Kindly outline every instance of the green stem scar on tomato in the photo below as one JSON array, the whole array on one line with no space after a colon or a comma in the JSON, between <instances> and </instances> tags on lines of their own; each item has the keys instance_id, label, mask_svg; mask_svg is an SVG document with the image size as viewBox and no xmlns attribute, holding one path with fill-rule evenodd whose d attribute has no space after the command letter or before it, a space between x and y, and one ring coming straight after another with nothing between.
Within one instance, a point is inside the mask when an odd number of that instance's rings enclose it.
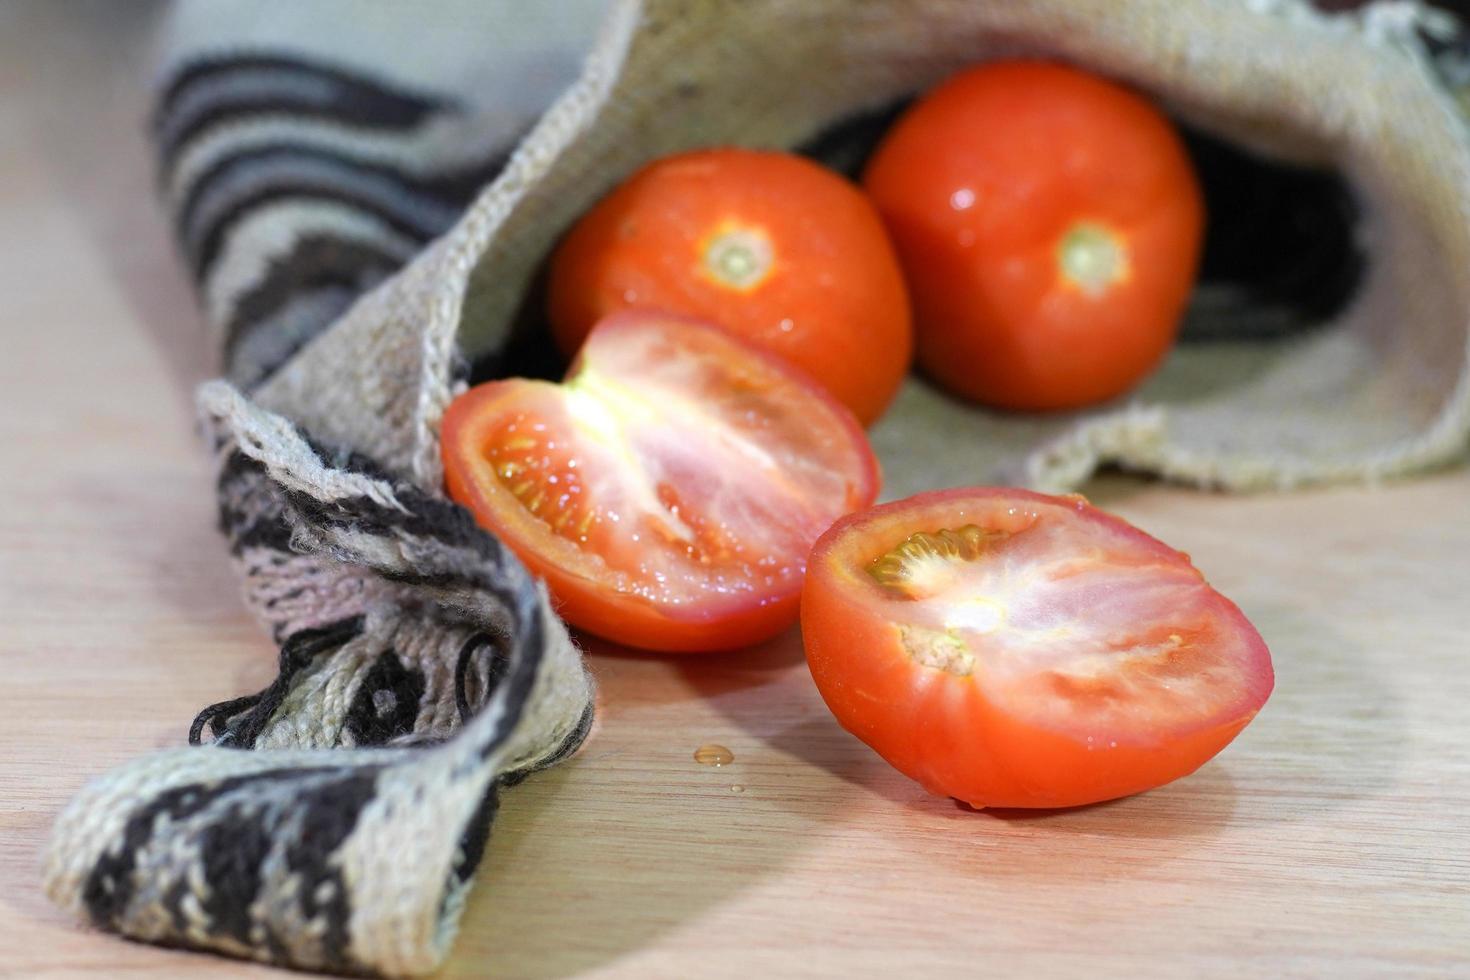
<instances>
[{"instance_id":1,"label":"green stem scar on tomato","mask_svg":"<svg viewBox=\"0 0 1470 980\"><path fill-rule=\"evenodd\" d=\"M517 379L482 384L454 400L444 416L441 445L448 491L545 581L566 621L610 640L647 649L687 652L735 648L768 638L792 625L811 544L837 517L872 504L879 485L877 464L862 430L850 413L799 371L712 324L663 314L627 311L594 327L563 384Z\"/></svg>"},{"instance_id":2,"label":"green stem scar on tomato","mask_svg":"<svg viewBox=\"0 0 1470 980\"><path fill-rule=\"evenodd\" d=\"M1102 296L1112 286L1126 279L1130 271L1130 262L1126 248L1119 235L1100 225L1087 222L1078 222L1065 234L1058 246L1058 265L1063 279L1091 296Z\"/></svg>"},{"instance_id":3,"label":"green stem scar on tomato","mask_svg":"<svg viewBox=\"0 0 1470 980\"><path fill-rule=\"evenodd\" d=\"M956 797L978 807L1058 807L1084 804L1145 791L1190 773L1227 745L1264 704L1274 684L1270 656L1260 636L1236 606L1209 586L1187 557L1076 496L1052 497L1013 489L977 488L927 493L843 518L821 537L812 551L801 607L803 638L812 675L825 701L842 725L932 792Z\"/></svg>"},{"instance_id":4,"label":"green stem scar on tomato","mask_svg":"<svg viewBox=\"0 0 1470 980\"><path fill-rule=\"evenodd\" d=\"M768 235L759 228L730 227L721 230L709 243L703 251L703 272L717 283L744 293L752 290L768 277L774 263L772 246Z\"/></svg>"}]
</instances>

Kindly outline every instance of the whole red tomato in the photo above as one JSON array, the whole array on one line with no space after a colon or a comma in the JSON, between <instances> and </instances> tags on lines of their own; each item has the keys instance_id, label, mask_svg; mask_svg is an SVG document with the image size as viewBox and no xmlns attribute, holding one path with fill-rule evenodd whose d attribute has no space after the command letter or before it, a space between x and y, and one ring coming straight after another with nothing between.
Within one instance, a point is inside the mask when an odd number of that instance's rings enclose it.
<instances>
[{"instance_id":1,"label":"whole red tomato","mask_svg":"<svg viewBox=\"0 0 1470 980\"><path fill-rule=\"evenodd\" d=\"M1159 364L1171 345L1198 267L1204 219L1202 196L1187 152L1171 124L1145 99L1114 83L1060 64L1001 61L962 72L925 95L895 123L869 162L863 180L899 251L914 302L918 360L929 374L958 395L1000 407L1022 409L1074 409L1127 391Z\"/></svg>"},{"instance_id":2,"label":"whole red tomato","mask_svg":"<svg viewBox=\"0 0 1470 980\"><path fill-rule=\"evenodd\" d=\"M590 210L562 241L551 262L548 312L555 337L566 354L575 353L594 324L615 311L643 307L712 321L788 361L815 379L866 424L875 420L890 402L909 367L912 353L911 318L901 269L875 210L858 188L839 175L797 155L726 148L692 152L655 161L631 177Z\"/></svg>"}]
</instances>

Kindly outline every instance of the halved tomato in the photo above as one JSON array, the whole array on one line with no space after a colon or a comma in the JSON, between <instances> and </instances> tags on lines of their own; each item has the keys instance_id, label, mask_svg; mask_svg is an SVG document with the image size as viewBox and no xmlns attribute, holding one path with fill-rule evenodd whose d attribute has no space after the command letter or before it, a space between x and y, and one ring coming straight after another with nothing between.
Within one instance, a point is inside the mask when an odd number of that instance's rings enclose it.
<instances>
[{"instance_id":1,"label":"halved tomato","mask_svg":"<svg viewBox=\"0 0 1470 980\"><path fill-rule=\"evenodd\" d=\"M811 543L838 517L871 504L879 486L878 466L860 426L849 412L797 370L715 326L671 315L631 311L610 316L592 331L562 385L519 379L482 384L454 400L443 419L442 448L448 491L546 581L562 615L575 626L627 645L666 651L700 651L735 648L770 637L794 622Z\"/></svg>"},{"instance_id":2,"label":"halved tomato","mask_svg":"<svg viewBox=\"0 0 1470 980\"><path fill-rule=\"evenodd\" d=\"M1270 656L1262 638L1237 607L1207 584L1186 556L1076 496L1052 497L1015 489L979 488L927 493L850 516L823 534L813 550L800 613L808 663L820 692L842 725L927 789L979 806L1060 808L1144 791L1190 773L1221 750L1254 717L1274 686Z\"/></svg>"}]
</instances>

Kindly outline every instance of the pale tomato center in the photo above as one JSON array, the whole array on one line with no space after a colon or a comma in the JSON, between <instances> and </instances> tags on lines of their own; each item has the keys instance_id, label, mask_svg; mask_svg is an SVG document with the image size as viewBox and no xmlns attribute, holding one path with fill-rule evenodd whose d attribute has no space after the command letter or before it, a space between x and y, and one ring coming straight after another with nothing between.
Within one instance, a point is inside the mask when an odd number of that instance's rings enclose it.
<instances>
[{"instance_id":1,"label":"pale tomato center","mask_svg":"<svg viewBox=\"0 0 1470 980\"><path fill-rule=\"evenodd\" d=\"M769 235L759 227L726 222L721 224L717 231L706 239L700 249L700 273L721 286L743 293L753 290L768 278L774 266L774 249Z\"/></svg>"},{"instance_id":2,"label":"pale tomato center","mask_svg":"<svg viewBox=\"0 0 1470 980\"><path fill-rule=\"evenodd\" d=\"M1082 220L1071 226L1061 239L1057 247L1057 261L1064 282L1093 297L1100 296L1115 284L1127 280L1131 271L1131 264L1126 242L1120 234L1101 224Z\"/></svg>"}]
</instances>

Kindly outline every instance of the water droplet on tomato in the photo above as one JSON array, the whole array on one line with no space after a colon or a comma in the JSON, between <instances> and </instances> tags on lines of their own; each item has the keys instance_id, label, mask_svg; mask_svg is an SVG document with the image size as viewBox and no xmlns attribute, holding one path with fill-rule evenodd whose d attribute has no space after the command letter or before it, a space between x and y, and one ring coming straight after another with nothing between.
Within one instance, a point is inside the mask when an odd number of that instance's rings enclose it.
<instances>
[{"instance_id":1,"label":"water droplet on tomato","mask_svg":"<svg viewBox=\"0 0 1470 980\"><path fill-rule=\"evenodd\" d=\"M720 744L710 743L701 746L694 751L693 756L694 760L700 764L718 767L728 765L734 761L734 755L729 749Z\"/></svg>"}]
</instances>

